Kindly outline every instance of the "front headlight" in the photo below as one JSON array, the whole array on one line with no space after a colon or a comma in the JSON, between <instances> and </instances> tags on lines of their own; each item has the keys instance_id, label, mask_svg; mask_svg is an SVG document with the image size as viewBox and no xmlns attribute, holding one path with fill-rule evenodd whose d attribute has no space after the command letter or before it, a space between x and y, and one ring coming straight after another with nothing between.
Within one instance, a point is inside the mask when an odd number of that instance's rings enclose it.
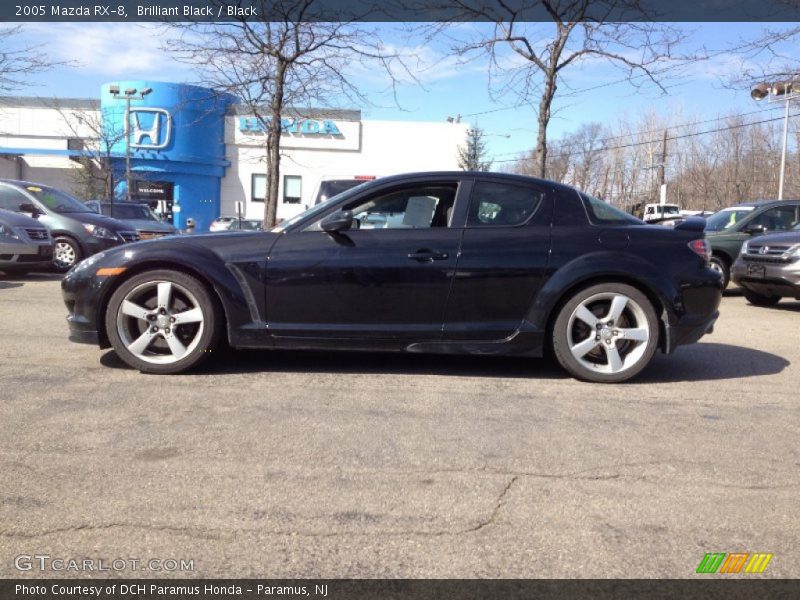
<instances>
[{"instance_id":1,"label":"front headlight","mask_svg":"<svg viewBox=\"0 0 800 600\"><path fill-rule=\"evenodd\" d=\"M740 250L740 254L743 255L747 253L748 251L748 247L749 241L745 241L742 245Z\"/></svg>"},{"instance_id":2,"label":"front headlight","mask_svg":"<svg viewBox=\"0 0 800 600\"><path fill-rule=\"evenodd\" d=\"M797 244L789 249L786 253L786 257L792 259L800 259L800 244Z\"/></svg>"},{"instance_id":3,"label":"front headlight","mask_svg":"<svg viewBox=\"0 0 800 600\"><path fill-rule=\"evenodd\" d=\"M6 236L14 239L19 240L20 238L18 234L14 230L8 226L0 223L0 235Z\"/></svg>"},{"instance_id":4,"label":"front headlight","mask_svg":"<svg viewBox=\"0 0 800 600\"><path fill-rule=\"evenodd\" d=\"M93 237L105 239L118 240L117 235L106 227L88 224L83 225L87 232L91 234Z\"/></svg>"}]
</instances>

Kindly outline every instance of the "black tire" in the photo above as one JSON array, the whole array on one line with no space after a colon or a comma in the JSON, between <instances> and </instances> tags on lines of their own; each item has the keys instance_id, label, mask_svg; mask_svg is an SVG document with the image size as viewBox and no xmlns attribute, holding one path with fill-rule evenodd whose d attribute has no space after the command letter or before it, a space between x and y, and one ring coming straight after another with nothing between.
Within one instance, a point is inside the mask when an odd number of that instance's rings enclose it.
<instances>
[{"instance_id":1,"label":"black tire","mask_svg":"<svg viewBox=\"0 0 800 600\"><path fill-rule=\"evenodd\" d=\"M52 265L54 270L58 272L66 272L83 258L83 255L80 246L77 241L67 236L57 236L54 241L54 248ZM70 250L65 250L65 252L60 252L60 246L68 246ZM67 260L70 251L72 258Z\"/></svg>"},{"instance_id":2,"label":"black tire","mask_svg":"<svg viewBox=\"0 0 800 600\"><path fill-rule=\"evenodd\" d=\"M659 323L655 309L646 296L636 288L625 284L612 282L599 284L579 290L561 306L551 332L552 345L555 356L561 366L572 375L580 380L599 383L616 383L628 380L635 376L648 365L658 346L659 334ZM612 299L616 296L627 297L625 307L617 321L610 328L594 329L576 315L581 304L603 324L607 324ZM612 337L613 331L646 330L647 340L629 341L619 337ZM596 345L579 360L570 349L581 341ZM612 372L612 363L604 343L622 358L622 369ZM590 332L588 336L579 335L581 327ZM606 343L600 335L608 335L610 339ZM594 343L591 338L598 339L602 340ZM630 365L623 364L630 359Z\"/></svg>"},{"instance_id":3,"label":"black tire","mask_svg":"<svg viewBox=\"0 0 800 600\"><path fill-rule=\"evenodd\" d=\"M197 366L219 347L224 320L222 309L212 291L196 278L182 272L169 270L155 270L141 273L122 283L112 295L105 314L106 331L110 342L117 355L127 364L143 373L164 374L181 373ZM173 305L167 307L168 312L164 316L165 322L172 314L177 318L181 311L172 309L181 304L201 311L202 319L201 323L174 324L162 323L129 316L121 312L123 301L127 300L152 312L158 312L158 299L151 294L158 294L159 283L170 283L175 297ZM152 326L159 331L151 336L153 341L138 354L129 350L132 341ZM177 358L168 339L171 335L183 344L186 353ZM170 362L152 362L165 360Z\"/></svg>"},{"instance_id":4,"label":"black tire","mask_svg":"<svg viewBox=\"0 0 800 600\"><path fill-rule=\"evenodd\" d=\"M744 296L750 304L757 306L775 306L780 300L781 296L771 295L762 295L749 290L744 290Z\"/></svg>"},{"instance_id":5,"label":"black tire","mask_svg":"<svg viewBox=\"0 0 800 600\"><path fill-rule=\"evenodd\" d=\"M723 290L727 288L730 280L730 269L726 261L722 258L716 255L711 257L710 262L710 267L720 273L722 277L722 288Z\"/></svg>"}]
</instances>

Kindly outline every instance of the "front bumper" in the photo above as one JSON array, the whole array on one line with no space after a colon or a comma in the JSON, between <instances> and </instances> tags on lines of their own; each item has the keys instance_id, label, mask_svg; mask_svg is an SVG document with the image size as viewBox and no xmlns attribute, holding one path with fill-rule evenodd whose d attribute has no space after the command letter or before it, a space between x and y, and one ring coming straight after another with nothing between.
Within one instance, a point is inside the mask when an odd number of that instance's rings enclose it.
<instances>
[{"instance_id":1,"label":"front bumper","mask_svg":"<svg viewBox=\"0 0 800 600\"><path fill-rule=\"evenodd\" d=\"M69 340L73 342L97 345L104 349L109 346L108 340L100 332L99 313L101 304L106 295L109 278L97 277L92 276L97 269L96 262L103 255L97 255L86 259L68 271L61 282L62 296L68 312L67 320L69 328Z\"/></svg>"},{"instance_id":2,"label":"front bumper","mask_svg":"<svg viewBox=\"0 0 800 600\"><path fill-rule=\"evenodd\" d=\"M53 248L52 242L48 240L45 242L24 242L8 244L0 244L0 271L4 268L29 269L48 268L52 260Z\"/></svg>"},{"instance_id":3,"label":"front bumper","mask_svg":"<svg viewBox=\"0 0 800 600\"><path fill-rule=\"evenodd\" d=\"M762 262L746 261L739 257L732 268L731 272L734 282L744 288L757 294L768 296L792 297L800 299L800 261L796 260L789 262ZM750 265L756 265L763 268L763 272L760 268L754 272L750 270Z\"/></svg>"}]
</instances>

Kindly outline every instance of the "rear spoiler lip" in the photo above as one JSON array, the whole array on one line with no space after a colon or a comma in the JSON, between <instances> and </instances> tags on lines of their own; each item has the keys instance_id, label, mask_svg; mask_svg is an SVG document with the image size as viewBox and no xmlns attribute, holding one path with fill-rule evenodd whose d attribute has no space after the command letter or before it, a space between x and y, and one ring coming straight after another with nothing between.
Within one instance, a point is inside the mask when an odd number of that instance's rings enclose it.
<instances>
[{"instance_id":1,"label":"rear spoiler lip","mask_svg":"<svg viewBox=\"0 0 800 600\"><path fill-rule=\"evenodd\" d=\"M689 216L683 221L675 226L673 230L684 231L689 231L702 233L705 229L706 223L706 219L698 216Z\"/></svg>"}]
</instances>

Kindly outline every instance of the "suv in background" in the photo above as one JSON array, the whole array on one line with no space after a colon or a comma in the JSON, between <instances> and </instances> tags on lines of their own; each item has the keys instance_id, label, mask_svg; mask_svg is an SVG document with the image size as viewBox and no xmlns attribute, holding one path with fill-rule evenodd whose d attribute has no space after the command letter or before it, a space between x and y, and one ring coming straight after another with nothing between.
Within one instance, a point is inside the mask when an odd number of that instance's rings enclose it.
<instances>
[{"instance_id":1,"label":"suv in background","mask_svg":"<svg viewBox=\"0 0 800 600\"><path fill-rule=\"evenodd\" d=\"M62 191L48 186L24 181L10 180L0 180L0 208L30 215L48 229L55 242L52 263L55 270L66 271L84 258L111 247L138 240L138 235L132 227L120 221L96 214L83 203Z\"/></svg>"},{"instance_id":2,"label":"suv in background","mask_svg":"<svg viewBox=\"0 0 800 600\"><path fill-rule=\"evenodd\" d=\"M175 226L170 223L160 220L146 203L130 202L126 201L112 202L92 200L85 202L86 206L95 212L124 222L137 231L139 238L143 240L161 237L167 235L179 234L180 232Z\"/></svg>"},{"instance_id":3,"label":"suv in background","mask_svg":"<svg viewBox=\"0 0 800 600\"><path fill-rule=\"evenodd\" d=\"M0 271L22 274L32 270L37 270L49 268L53 252L53 242L47 229L35 220L29 217L13 212L0 209Z\"/></svg>"},{"instance_id":4,"label":"suv in background","mask_svg":"<svg viewBox=\"0 0 800 600\"><path fill-rule=\"evenodd\" d=\"M707 218L705 233L712 250L711 267L719 272L723 279L723 287L728 285L732 266L740 252L744 242L766 233L772 233L791 230L800 220L800 200L773 200L749 202L726 208Z\"/></svg>"},{"instance_id":5,"label":"suv in background","mask_svg":"<svg viewBox=\"0 0 800 600\"><path fill-rule=\"evenodd\" d=\"M800 300L800 222L789 232L766 235L744 242L741 252L732 269L733 280L744 289L745 296L750 303L759 306L770 306L779 302L781 297L792 297Z\"/></svg>"}]
</instances>

